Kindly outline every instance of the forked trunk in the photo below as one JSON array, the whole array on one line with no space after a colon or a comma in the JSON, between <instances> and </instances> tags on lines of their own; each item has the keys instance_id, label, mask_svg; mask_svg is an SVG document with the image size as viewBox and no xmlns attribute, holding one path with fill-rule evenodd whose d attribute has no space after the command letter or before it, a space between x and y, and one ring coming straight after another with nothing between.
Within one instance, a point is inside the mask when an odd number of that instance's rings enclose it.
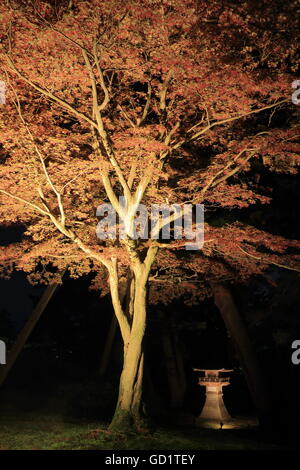
<instances>
[{"instance_id":1,"label":"forked trunk","mask_svg":"<svg viewBox=\"0 0 300 470\"><path fill-rule=\"evenodd\" d=\"M109 270L109 279L111 295L114 309L120 328L124 344L124 355L123 368L120 380L118 401L114 416L109 428L115 431L134 430L141 431L144 423L142 409L142 395L144 356L143 343L146 326L146 291L149 274L158 249L157 247L150 247L143 261L142 262L134 247L134 242L128 239L126 243L128 248L131 260L131 265L128 270L127 283L127 296L125 309L123 308L119 293L119 281L117 260L112 257L112 264Z\"/></svg>"},{"instance_id":2,"label":"forked trunk","mask_svg":"<svg viewBox=\"0 0 300 470\"><path fill-rule=\"evenodd\" d=\"M140 431L143 427L142 396L142 390L144 359L143 342L146 325L146 288L144 280L135 279L134 284L134 289L130 288L129 290L131 297L134 296L128 304L132 305L131 320L131 326L128 340L124 347L124 357L123 368L120 380L118 401L114 416L109 428L110 430L119 431L134 429Z\"/></svg>"}]
</instances>

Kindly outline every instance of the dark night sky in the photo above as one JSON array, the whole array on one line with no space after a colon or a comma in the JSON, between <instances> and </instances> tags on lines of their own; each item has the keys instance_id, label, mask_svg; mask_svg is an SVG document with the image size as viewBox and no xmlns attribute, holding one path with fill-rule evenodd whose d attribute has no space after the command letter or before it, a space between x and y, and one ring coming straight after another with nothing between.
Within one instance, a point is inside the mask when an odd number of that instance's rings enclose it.
<instances>
[{"instance_id":1,"label":"dark night sky","mask_svg":"<svg viewBox=\"0 0 300 470\"><path fill-rule=\"evenodd\" d=\"M33 303L30 297L32 295L41 295L43 288L36 286L32 286L28 283L24 274L20 272L14 272L10 280L0 280L0 285L1 299L0 310L5 309L10 313L14 326L19 330L33 309Z\"/></svg>"},{"instance_id":2,"label":"dark night sky","mask_svg":"<svg viewBox=\"0 0 300 470\"><path fill-rule=\"evenodd\" d=\"M9 280L0 279L0 310L7 310L10 315L14 325L18 330L20 329L31 312L33 308L33 302L30 296L41 296L44 287L32 286L26 281L26 275L22 272L18 272L14 271L14 272ZM6 245L14 242L20 239L21 230L17 228L6 228L0 227L0 245Z\"/></svg>"}]
</instances>

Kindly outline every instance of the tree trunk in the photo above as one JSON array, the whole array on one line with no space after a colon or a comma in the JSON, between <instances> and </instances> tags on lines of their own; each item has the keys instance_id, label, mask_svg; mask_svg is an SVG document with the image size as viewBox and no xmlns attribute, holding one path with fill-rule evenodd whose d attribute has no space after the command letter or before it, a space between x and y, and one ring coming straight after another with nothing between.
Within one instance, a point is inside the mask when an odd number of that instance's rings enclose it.
<instances>
[{"instance_id":1,"label":"tree trunk","mask_svg":"<svg viewBox=\"0 0 300 470\"><path fill-rule=\"evenodd\" d=\"M182 360L175 335L170 327L170 323L161 310L159 313L162 324L162 332L161 334L164 357L166 365L166 373L169 385L170 395L170 406L173 408L182 408L184 400L185 390L185 381L184 372L181 364Z\"/></svg>"},{"instance_id":2,"label":"tree trunk","mask_svg":"<svg viewBox=\"0 0 300 470\"><path fill-rule=\"evenodd\" d=\"M122 431L134 430L141 431L145 423L142 408L142 393L144 358L144 350L143 343L146 326L146 304L147 284L150 270L157 253L158 247L150 247L143 261L142 261L134 248L135 242L129 239L126 242L131 260L131 264L128 271L127 282L127 299L125 308L123 308L120 296L119 287L118 262L116 258L112 258L112 263L109 267L109 279L111 296L114 309L119 324L124 346L124 353L123 368L120 379L119 394L116 409L109 430Z\"/></svg>"},{"instance_id":3,"label":"tree trunk","mask_svg":"<svg viewBox=\"0 0 300 470\"><path fill-rule=\"evenodd\" d=\"M166 364L166 371L169 384L170 396L170 406L173 408L181 408L183 404L184 391L181 389L179 379L174 348L172 343L172 339L170 333L165 330L162 334L162 338L164 353Z\"/></svg>"},{"instance_id":4,"label":"tree trunk","mask_svg":"<svg viewBox=\"0 0 300 470\"><path fill-rule=\"evenodd\" d=\"M113 315L110 325L105 344L101 359L99 371L100 376L103 377L106 373L108 366L114 341L117 329L118 324L115 315Z\"/></svg>"},{"instance_id":5,"label":"tree trunk","mask_svg":"<svg viewBox=\"0 0 300 470\"><path fill-rule=\"evenodd\" d=\"M184 365L183 356L182 350L179 341L178 336L176 331L174 331L173 334L173 338L174 350L176 362L178 378L178 382L181 390L182 399L182 405L183 407L187 384L186 381L186 374Z\"/></svg>"},{"instance_id":6,"label":"tree trunk","mask_svg":"<svg viewBox=\"0 0 300 470\"><path fill-rule=\"evenodd\" d=\"M131 326L128 340L124 345L124 357L123 368L120 380L118 401L114 416L109 428L110 430L121 431L132 429L140 430L143 426L142 399L143 368L144 364L144 357L143 342L146 325L146 285L144 281L139 279L135 276L134 283L134 292L130 289L131 295L135 296L130 304L134 307L131 313Z\"/></svg>"},{"instance_id":7,"label":"tree trunk","mask_svg":"<svg viewBox=\"0 0 300 470\"><path fill-rule=\"evenodd\" d=\"M28 338L47 306L49 302L57 288L59 284L55 283L54 284L48 285L35 308L19 334L14 344L8 354L8 359L6 364L1 367L0 374L0 386L3 384L9 372L13 366L24 346Z\"/></svg>"},{"instance_id":8,"label":"tree trunk","mask_svg":"<svg viewBox=\"0 0 300 470\"><path fill-rule=\"evenodd\" d=\"M261 369L257 358L244 324L235 305L232 295L229 289L222 285L218 284L212 285L214 297L214 301L220 312L234 345L248 385L254 404L261 422L264 423L269 421L272 414L272 398Z\"/></svg>"}]
</instances>

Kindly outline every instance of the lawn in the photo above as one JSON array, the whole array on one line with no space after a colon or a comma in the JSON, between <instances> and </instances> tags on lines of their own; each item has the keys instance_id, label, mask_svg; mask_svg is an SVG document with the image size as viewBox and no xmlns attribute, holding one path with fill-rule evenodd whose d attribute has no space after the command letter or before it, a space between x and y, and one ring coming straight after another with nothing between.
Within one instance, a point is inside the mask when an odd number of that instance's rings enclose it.
<instances>
[{"instance_id":1,"label":"lawn","mask_svg":"<svg viewBox=\"0 0 300 470\"><path fill-rule=\"evenodd\" d=\"M246 450L275 450L280 448L274 444L263 442L259 439L259 435L255 429L225 429L179 428L160 428L149 435L130 435L111 433L107 430L107 423L77 421L79 422L66 422L60 415L25 412L18 412L15 416L12 411L1 413L0 422L0 450L180 450L225 450L229 449Z\"/></svg>"}]
</instances>

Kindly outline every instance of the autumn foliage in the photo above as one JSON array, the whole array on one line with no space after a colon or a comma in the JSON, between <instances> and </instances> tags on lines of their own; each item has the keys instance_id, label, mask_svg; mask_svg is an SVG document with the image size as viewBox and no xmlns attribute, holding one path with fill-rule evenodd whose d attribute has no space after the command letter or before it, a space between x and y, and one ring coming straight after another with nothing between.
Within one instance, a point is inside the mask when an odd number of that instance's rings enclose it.
<instances>
[{"instance_id":1,"label":"autumn foliage","mask_svg":"<svg viewBox=\"0 0 300 470\"><path fill-rule=\"evenodd\" d=\"M6 104L2 105L0 123L1 159L0 220L5 225L19 224L25 228L22 241L0 248L1 273L8 276L14 268L26 271L32 282L49 282L67 267L73 277L94 271L94 286L104 294L110 291L119 322L124 321L123 336L129 340L134 314L122 311L122 292L129 292L129 284L145 266L145 286L150 284L150 302L168 301L189 291L192 301L210 293L210 282L226 280L244 280L253 275L264 273L269 264L299 271L299 242L235 218L218 223L221 213L268 205L272 200L272 190L261 183L260 172L297 175L299 161L299 109L291 101L292 87L299 65L299 20L293 14L297 2L262 1L232 2L228 1L164 0L28 2L13 0L0 5L1 78L7 85ZM141 201L148 206L154 203L204 203L208 215L205 222L205 242L202 250L189 252L177 241L155 243L148 240L99 240L96 235L96 209L102 202L109 202L119 211L117 198L124 195L130 210ZM166 283L172 283L172 289L165 289Z\"/></svg>"}]
</instances>

